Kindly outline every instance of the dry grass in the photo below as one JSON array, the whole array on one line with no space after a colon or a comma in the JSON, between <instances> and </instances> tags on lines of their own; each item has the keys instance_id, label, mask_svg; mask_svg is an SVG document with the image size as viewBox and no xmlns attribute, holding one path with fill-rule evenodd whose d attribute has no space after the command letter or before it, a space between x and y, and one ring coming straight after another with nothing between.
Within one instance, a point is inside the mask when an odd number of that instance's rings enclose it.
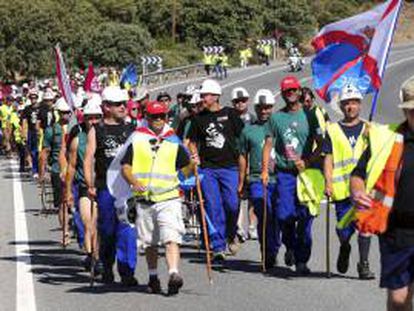
<instances>
[{"instance_id":1,"label":"dry grass","mask_svg":"<svg viewBox=\"0 0 414 311\"><path fill-rule=\"evenodd\" d=\"M399 24L396 31L395 35L394 42L398 44L405 43L414 42L414 1L406 1L404 5L403 11L401 13Z\"/></svg>"}]
</instances>

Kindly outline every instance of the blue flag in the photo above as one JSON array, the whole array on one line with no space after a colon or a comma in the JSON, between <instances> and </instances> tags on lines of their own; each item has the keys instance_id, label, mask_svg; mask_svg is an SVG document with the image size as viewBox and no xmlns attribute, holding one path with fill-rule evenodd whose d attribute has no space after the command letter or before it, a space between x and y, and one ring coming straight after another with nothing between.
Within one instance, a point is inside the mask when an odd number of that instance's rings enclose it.
<instances>
[{"instance_id":1,"label":"blue flag","mask_svg":"<svg viewBox=\"0 0 414 311\"><path fill-rule=\"evenodd\" d=\"M128 89L128 90L133 87L135 87L138 83L138 76L136 68L137 67L133 64L129 64L123 71L121 75L120 82L120 84L121 88Z\"/></svg>"}]
</instances>

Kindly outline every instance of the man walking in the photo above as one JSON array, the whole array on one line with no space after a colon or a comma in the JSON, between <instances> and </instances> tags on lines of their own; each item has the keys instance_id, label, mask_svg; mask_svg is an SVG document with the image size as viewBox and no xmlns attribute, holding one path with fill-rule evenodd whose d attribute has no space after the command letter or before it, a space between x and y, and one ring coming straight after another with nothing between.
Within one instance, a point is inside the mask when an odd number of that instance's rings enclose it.
<instances>
[{"instance_id":1,"label":"man walking","mask_svg":"<svg viewBox=\"0 0 414 311\"><path fill-rule=\"evenodd\" d=\"M239 212L239 203L237 191L238 181L238 161L237 140L240 135L244 125L238 114L233 108L221 106L219 99L222 92L220 85L216 81L208 79L202 83L200 93L204 103L205 109L195 117L191 125L190 134L190 150L194 158L199 158L204 177L202 181L202 185L207 213L215 229L215 232L209 232L215 259L220 261L225 259L226 244L229 243L229 249L232 254L236 254L240 246L237 234L237 223Z\"/></svg>"},{"instance_id":2,"label":"man walking","mask_svg":"<svg viewBox=\"0 0 414 311\"><path fill-rule=\"evenodd\" d=\"M298 174L319 160L322 139L321 132L315 115L304 110L300 102L301 90L300 82L293 76L288 76L281 81L281 93L286 105L283 109L272 115L267 125L267 131L265 144L263 152L262 171L262 180L266 187L269 181L268 165L274 140L275 159L276 185L277 196L276 209L282 232L282 241L287 249L285 256L285 265L290 266L295 264L297 273L306 275L310 273L307 263L311 256L312 238L311 232L313 219L307 207L299 203L297 196L297 184ZM313 151L314 141L318 147Z\"/></svg>"},{"instance_id":3,"label":"man walking","mask_svg":"<svg viewBox=\"0 0 414 311\"><path fill-rule=\"evenodd\" d=\"M406 119L402 124L378 127L372 134L369 147L362 156L351 176L351 192L353 201L358 209L356 217L358 229L363 232L373 234L379 234L381 265L381 274L380 287L386 288L388 297L387 306L388 311L413 311L414 253L414 190L413 186L414 176L414 80L410 80L402 89L402 102L399 106L403 111Z\"/></svg>"},{"instance_id":4,"label":"man walking","mask_svg":"<svg viewBox=\"0 0 414 311\"><path fill-rule=\"evenodd\" d=\"M361 103L363 97L360 91L354 85L346 85L343 89L340 95L340 107L344 117L342 120L336 123L329 123L327 129L327 134L324 142L322 151L325 156L324 162L325 192L328 197L332 199L335 204L336 215L339 222L349 213L353 205L350 198L349 183L350 174L356 165L364 150L366 149L368 140L368 125L360 119ZM340 243L340 249L337 261L337 270L341 273L346 273L349 266L349 260L351 249L350 240L355 231L354 223L350 223L345 228L337 229L337 233ZM367 280L374 278L374 274L370 271L368 259L371 237L360 233L358 237L358 243L360 259L357 268L360 279Z\"/></svg>"},{"instance_id":5,"label":"man walking","mask_svg":"<svg viewBox=\"0 0 414 311\"><path fill-rule=\"evenodd\" d=\"M271 114L275 100L270 90L262 89L257 92L254 100L257 117L257 121L243 129L240 139L239 173L240 172L238 189L239 195L243 194L244 187L249 187L249 199L252 203L254 207L254 211L258 218L257 230L258 234L262 257L264 256L266 270L272 269L276 262L276 258L280 245L280 232L276 215L274 195L276 191L275 176L271 176L265 192L260 177L262 169L261 165L262 163L263 143L265 139L266 129L266 124ZM264 224L264 192L267 193L267 207L266 224ZM263 226L266 226L265 239L266 243L263 246ZM247 178L249 185L244 185Z\"/></svg>"},{"instance_id":6,"label":"man walking","mask_svg":"<svg viewBox=\"0 0 414 311\"><path fill-rule=\"evenodd\" d=\"M109 284L114 281L113 266L116 254L118 271L121 277L121 282L126 286L133 286L137 285L137 281L134 277L134 271L136 263L136 247L131 249L125 248L125 245L135 245L136 234L134 228L125 227L117 218L114 203L114 199L108 191L106 180L106 176L108 168L121 146L123 145L134 129L133 125L124 123L124 119L126 115L126 103L128 99L128 95L126 91L114 86L111 86L104 89L102 97L104 117L102 122L91 128L88 133L84 165L85 182L88 195L91 200L97 200L98 206L98 231L100 239L99 256L104 267L104 271L102 277L103 282Z\"/></svg>"},{"instance_id":7,"label":"man walking","mask_svg":"<svg viewBox=\"0 0 414 311\"><path fill-rule=\"evenodd\" d=\"M191 172L189 156L183 146L172 139L175 134L167 124L168 116L168 107L163 103L154 101L147 104L146 116L148 127L138 129L129 146L121 163L123 176L132 188L133 193L137 200L137 222L138 234L141 244L144 248L149 272L149 281L147 291L151 293L161 293L161 288L157 270L158 252L158 244L165 245L166 249L166 257L169 276L168 287L168 295L175 295L183 285L183 280L178 271L180 257L179 246L182 242L182 237L185 232L181 206L182 205L178 189L179 184L178 171L183 170L186 176Z\"/></svg>"}]
</instances>

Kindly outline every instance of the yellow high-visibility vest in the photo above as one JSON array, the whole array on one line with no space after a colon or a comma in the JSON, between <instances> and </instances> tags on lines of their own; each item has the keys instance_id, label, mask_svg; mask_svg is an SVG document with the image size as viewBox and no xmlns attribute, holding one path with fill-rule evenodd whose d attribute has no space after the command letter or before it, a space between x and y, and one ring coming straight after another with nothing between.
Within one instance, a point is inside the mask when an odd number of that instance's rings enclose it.
<instances>
[{"instance_id":1,"label":"yellow high-visibility vest","mask_svg":"<svg viewBox=\"0 0 414 311\"><path fill-rule=\"evenodd\" d=\"M213 56L214 55L210 54L205 53L203 59L203 63L206 65L212 65L213 63Z\"/></svg>"},{"instance_id":2,"label":"yellow high-visibility vest","mask_svg":"<svg viewBox=\"0 0 414 311\"><path fill-rule=\"evenodd\" d=\"M397 130L399 126L398 124L385 125L381 125L377 124L377 125L370 128L370 148L371 156L368 162L367 169L366 191L368 193L372 190L374 186L381 174L384 168L392 149L394 143L398 135Z\"/></svg>"},{"instance_id":3,"label":"yellow high-visibility vest","mask_svg":"<svg viewBox=\"0 0 414 311\"><path fill-rule=\"evenodd\" d=\"M364 134L366 125L364 123L362 131L357 140L356 145L352 148L347 137L346 136L338 123L330 123L327 128L327 130L332 142L333 172L332 176L333 186L333 190L332 199L335 201L346 199L350 196L350 176L353 170L356 166L362 154L368 145L367 137Z\"/></svg>"},{"instance_id":4,"label":"yellow high-visibility vest","mask_svg":"<svg viewBox=\"0 0 414 311\"><path fill-rule=\"evenodd\" d=\"M151 145L148 139L137 139L133 144L133 153L132 172L134 176L141 184L148 189L144 192L135 192L134 195L143 199L155 202L160 202L180 197L178 189L179 183L176 167L176 161L179 145L165 140L155 145ZM156 152L154 148L158 149Z\"/></svg>"}]
</instances>

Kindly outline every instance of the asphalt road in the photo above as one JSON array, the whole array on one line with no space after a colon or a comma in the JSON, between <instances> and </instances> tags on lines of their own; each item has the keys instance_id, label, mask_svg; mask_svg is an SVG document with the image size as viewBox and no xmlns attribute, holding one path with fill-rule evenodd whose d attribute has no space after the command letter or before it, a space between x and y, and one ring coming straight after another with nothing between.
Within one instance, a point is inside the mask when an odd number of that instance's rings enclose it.
<instances>
[{"instance_id":1,"label":"asphalt road","mask_svg":"<svg viewBox=\"0 0 414 311\"><path fill-rule=\"evenodd\" d=\"M66 249L59 247L60 235L56 216L39 216L40 200L35 184L26 176L19 176L16 172L16 162L0 159L0 198L4 201L0 210L0 310L32 311L37 310L135 310L181 310L306 310L311 311L352 310L357 311L385 310L385 292L378 288L378 281L358 281L356 272L357 248L354 237L350 270L346 275L333 274L331 279L325 279L325 212L315 220L313 232L314 243L310 267L313 273L308 277L296 277L292 271L283 264L284 247L280 251L279 267L270 275L260 274L258 244L255 240L246 242L238 255L229 259L223 269L215 270L213 274L214 284L209 286L205 272L204 259L193 244L184 245L182 249L182 273L186 281L182 292L176 297L154 296L143 293L144 285L134 289L124 289L120 285L108 286L97 285L93 290L88 285L88 276L81 267L82 253L74 243ZM398 122L403 117L396 106L399 101L398 94L401 83L414 74L414 45L397 47L391 54L375 120L379 122ZM222 84L224 91L222 102L228 103L230 90L236 86L245 86L252 96L260 88L269 88L277 94L279 82L287 73L284 64L275 64L270 67L255 67L244 71L236 70ZM333 272L339 245L334 232L333 218L331 216L331 263ZM140 255L136 275L141 285L147 282L145 259ZM378 274L379 270L378 243L374 238L370 256L373 270ZM311 85L309 66L297 75L305 85ZM167 280L165 263L161 260L160 275L165 290ZM167 88L173 93L184 88L185 84L177 83ZM368 116L370 104L368 99L364 105L364 115ZM333 118L338 118L340 114L334 109L328 108ZM283 105L279 95L278 106Z\"/></svg>"}]
</instances>

